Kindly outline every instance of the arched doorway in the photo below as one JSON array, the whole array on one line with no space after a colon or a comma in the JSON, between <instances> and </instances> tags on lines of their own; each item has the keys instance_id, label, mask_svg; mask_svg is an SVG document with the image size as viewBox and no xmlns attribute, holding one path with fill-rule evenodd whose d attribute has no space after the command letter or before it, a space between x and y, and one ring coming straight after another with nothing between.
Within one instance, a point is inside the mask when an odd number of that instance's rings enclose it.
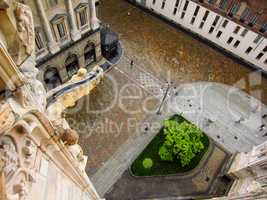
<instances>
[{"instance_id":1,"label":"arched doorway","mask_svg":"<svg viewBox=\"0 0 267 200\"><path fill-rule=\"evenodd\" d=\"M69 79L70 78L75 74L76 74L79 69L79 64L77 55L73 54L69 56L68 56L65 62L65 66L68 74Z\"/></svg>"},{"instance_id":2,"label":"arched doorway","mask_svg":"<svg viewBox=\"0 0 267 200\"><path fill-rule=\"evenodd\" d=\"M58 70L54 67L50 68L49 68L45 71L44 76L44 81L46 85L47 89L51 90L52 89L62 84L62 81L59 74Z\"/></svg>"},{"instance_id":3,"label":"arched doorway","mask_svg":"<svg viewBox=\"0 0 267 200\"><path fill-rule=\"evenodd\" d=\"M88 44L87 44L84 50L84 54L85 64L86 67L92 63L96 61L96 54L95 47L94 43L90 43Z\"/></svg>"}]
</instances>

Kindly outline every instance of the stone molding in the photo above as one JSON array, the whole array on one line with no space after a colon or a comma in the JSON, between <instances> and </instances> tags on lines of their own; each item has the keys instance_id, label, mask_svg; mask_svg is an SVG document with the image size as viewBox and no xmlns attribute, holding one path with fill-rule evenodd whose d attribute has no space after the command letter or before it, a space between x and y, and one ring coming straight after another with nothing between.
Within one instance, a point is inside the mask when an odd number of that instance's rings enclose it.
<instances>
[{"instance_id":1,"label":"stone molding","mask_svg":"<svg viewBox=\"0 0 267 200\"><path fill-rule=\"evenodd\" d=\"M71 152L68 148L59 138L57 133L48 119L43 114L38 111L31 111L18 120L9 132L0 137L0 165L4 174L4 184L6 187L7 199L17 200L28 199L28 196L31 190L31 184L36 181L36 173L39 169L41 159L44 155L49 158L49 161L55 164L60 171L69 179L81 189L81 191L87 192L91 199L96 200L99 198L90 181L84 171L80 167L78 159L74 156L75 152Z\"/></svg>"},{"instance_id":2,"label":"stone molding","mask_svg":"<svg viewBox=\"0 0 267 200\"><path fill-rule=\"evenodd\" d=\"M0 44L0 75L2 79L5 83L6 84L6 88L12 91L22 86L25 82L25 80L21 72L19 72L19 70L13 60L10 56L6 49L3 47L1 43Z\"/></svg>"}]
</instances>

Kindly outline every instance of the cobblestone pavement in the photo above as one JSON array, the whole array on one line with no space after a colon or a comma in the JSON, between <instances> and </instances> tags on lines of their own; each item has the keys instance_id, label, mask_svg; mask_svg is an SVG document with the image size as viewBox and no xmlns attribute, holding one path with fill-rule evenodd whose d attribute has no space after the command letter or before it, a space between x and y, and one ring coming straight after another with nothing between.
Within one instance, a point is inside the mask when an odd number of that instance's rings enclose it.
<instances>
[{"instance_id":1,"label":"cobblestone pavement","mask_svg":"<svg viewBox=\"0 0 267 200\"><path fill-rule=\"evenodd\" d=\"M157 98L161 98L163 97L165 92L166 92L167 86L168 83L164 82L156 77L150 73L144 70L142 65L139 63L135 63L132 65L130 65L131 61L128 57L124 56L123 56L118 66L115 66L115 69L126 76L127 78L141 87L151 95L157 97Z\"/></svg>"},{"instance_id":2,"label":"cobblestone pavement","mask_svg":"<svg viewBox=\"0 0 267 200\"><path fill-rule=\"evenodd\" d=\"M267 79L258 74L251 74L252 70L244 65L238 63L204 43L194 38L188 34L141 10L131 5L125 0L101 0L99 8L98 17L105 23L110 25L113 30L118 33L121 41L125 50L125 55L144 69L165 82L166 81L172 81L177 85L199 81L209 81L223 83L229 85L235 85L255 97L262 100L267 105Z\"/></svg>"},{"instance_id":3,"label":"cobblestone pavement","mask_svg":"<svg viewBox=\"0 0 267 200\"><path fill-rule=\"evenodd\" d=\"M129 80L125 75L114 69L107 74L105 76L102 82L93 90L91 94L81 100L77 103L76 107L66 110L66 118L72 128L78 132L80 136L79 142L83 149L85 155L88 155L88 162L86 167L86 171L89 176L93 176L102 165L130 138L135 137L140 134L138 127L150 114L145 112L143 108L144 100L151 95ZM146 103L146 107L154 111L158 106L158 101L155 99L150 99L150 101ZM124 97L119 100L118 96Z\"/></svg>"}]
</instances>

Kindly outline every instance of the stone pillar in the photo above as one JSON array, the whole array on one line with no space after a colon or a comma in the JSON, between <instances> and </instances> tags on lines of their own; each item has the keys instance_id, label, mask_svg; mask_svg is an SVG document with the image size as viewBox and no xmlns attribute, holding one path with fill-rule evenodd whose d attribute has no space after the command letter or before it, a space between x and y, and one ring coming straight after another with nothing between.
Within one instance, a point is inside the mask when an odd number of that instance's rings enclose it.
<instances>
[{"instance_id":1,"label":"stone pillar","mask_svg":"<svg viewBox=\"0 0 267 200\"><path fill-rule=\"evenodd\" d=\"M96 16L96 13L95 0L89 0L90 14L90 21L91 27L94 31L95 30L98 28L99 28L99 21Z\"/></svg>"},{"instance_id":2,"label":"stone pillar","mask_svg":"<svg viewBox=\"0 0 267 200\"><path fill-rule=\"evenodd\" d=\"M74 11L73 7L72 0L67 0L66 5L69 16L69 19L71 31L71 37L73 41L76 41L81 38L81 35L77 27L77 23L76 23Z\"/></svg>"},{"instance_id":3,"label":"stone pillar","mask_svg":"<svg viewBox=\"0 0 267 200\"><path fill-rule=\"evenodd\" d=\"M45 33L48 44L48 48L51 53L53 54L60 50L53 36L50 25L45 12L42 2L42 0L36 0L36 2L37 10L41 19L44 29L44 33Z\"/></svg>"}]
</instances>

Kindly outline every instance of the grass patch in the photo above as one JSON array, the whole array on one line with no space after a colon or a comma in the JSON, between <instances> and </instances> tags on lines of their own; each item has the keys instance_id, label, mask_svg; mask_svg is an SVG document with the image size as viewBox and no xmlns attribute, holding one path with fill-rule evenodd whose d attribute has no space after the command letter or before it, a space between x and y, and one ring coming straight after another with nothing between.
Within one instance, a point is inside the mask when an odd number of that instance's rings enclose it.
<instances>
[{"instance_id":1,"label":"grass patch","mask_svg":"<svg viewBox=\"0 0 267 200\"><path fill-rule=\"evenodd\" d=\"M193 169L197 166L209 147L209 141L208 137L204 134L203 133L204 137L200 140L204 143L204 148L201 152L196 155L189 165L182 167L181 163L178 159L174 159L174 161L170 162L166 161L162 161L158 153L160 148L164 142L165 138L163 128L160 131L153 139L144 150L133 163L130 168L131 172L136 176L142 176L165 175L170 175L182 173L187 172ZM146 168L143 166L143 162L146 158L150 158L153 162L153 166L150 168ZM175 119L179 123L180 123L187 120L182 117L183 116L176 115L171 118L171 119Z\"/></svg>"}]
</instances>

